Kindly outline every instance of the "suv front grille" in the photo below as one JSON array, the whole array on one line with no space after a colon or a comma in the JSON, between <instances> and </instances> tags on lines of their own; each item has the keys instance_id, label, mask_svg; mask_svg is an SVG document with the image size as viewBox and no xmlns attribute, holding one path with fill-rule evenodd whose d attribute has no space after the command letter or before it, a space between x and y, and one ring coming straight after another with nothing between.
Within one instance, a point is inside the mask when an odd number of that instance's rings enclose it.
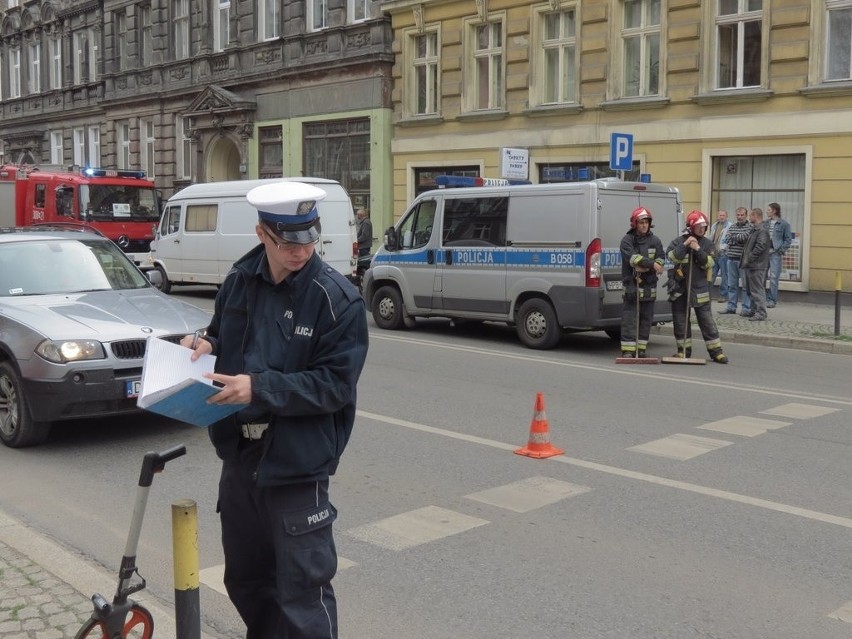
<instances>
[{"instance_id":1,"label":"suv front grille","mask_svg":"<svg viewBox=\"0 0 852 639\"><path fill-rule=\"evenodd\" d=\"M146 340L142 339L135 339L133 340L127 340L112 342L110 346L114 356L119 359L140 359L144 357L146 345ZM177 344L185 335L171 335L169 336L162 336L161 339Z\"/></svg>"}]
</instances>

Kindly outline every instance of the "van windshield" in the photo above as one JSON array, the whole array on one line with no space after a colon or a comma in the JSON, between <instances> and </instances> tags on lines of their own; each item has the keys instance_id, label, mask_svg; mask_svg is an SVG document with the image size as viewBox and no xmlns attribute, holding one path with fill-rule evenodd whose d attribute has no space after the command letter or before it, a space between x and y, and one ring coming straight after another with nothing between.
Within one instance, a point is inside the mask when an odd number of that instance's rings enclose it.
<instances>
[{"instance_id":1,"label":"van windshield","mask_svg":"<svg viewBox=\"0 0 852 639\"><path fill-rule=\"evenodd\" d=\"M155 222L159 220L158 198L155 189L148 187L141 187L133 185L81 185L80 190L80 201L82 216L87 220L97 221L105 220L140 221L151 221Z\"/></svg>"}]
</instances>

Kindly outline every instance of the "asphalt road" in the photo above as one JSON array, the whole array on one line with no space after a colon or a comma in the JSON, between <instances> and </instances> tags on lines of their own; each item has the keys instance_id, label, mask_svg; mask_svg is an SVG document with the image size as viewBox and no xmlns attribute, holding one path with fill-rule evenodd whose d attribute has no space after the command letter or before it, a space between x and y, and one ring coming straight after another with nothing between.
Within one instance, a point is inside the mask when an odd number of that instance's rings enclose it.
<instances>
[{"instance_id":1,"label":"asphalt road","mask_svg":"<svg viewBox=\"0 0 852 639\"><path fill-rule=\"evenodd\" d=\"M852 633L849 474L852 359L843 356L734 344L727 347L730 366L615 366L616 347L603 335L570 336L553 352L527 351L505 327L473 325L454 328L434 320L402 333L371 329L371 350L359 390L359 412L355 433L332 486L332 499L341 512L335 530L342 567L335 580L344 639L552 638L847 637ZM142 417L59 425L47 445L26 451L0 450L0 479L4 509L100 563L115 569L121 555L139 463L143 452L185 442L190 452L155 479L139 553L139 564L152 592L168 601L172 593L169 504L184 497L198 501L203 618L223 636L240 636L240 625L228 601L213 589L221 560L214 497L218 465L203 429ZM527 441L535 394L543 392L551 440L566 455L540 461L512 454ZM209 309L213 291L177 293Z\"/></svg>"}]
</instances>

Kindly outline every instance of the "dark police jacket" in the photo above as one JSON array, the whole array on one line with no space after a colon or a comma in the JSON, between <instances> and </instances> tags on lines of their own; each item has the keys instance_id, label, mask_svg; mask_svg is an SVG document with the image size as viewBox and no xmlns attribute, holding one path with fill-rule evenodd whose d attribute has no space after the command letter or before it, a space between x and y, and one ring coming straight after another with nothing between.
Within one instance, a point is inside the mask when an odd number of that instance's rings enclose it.
<instances>
[{"instance_id":1,"label":"dark police jacket","mask_svg":"<svg viewBox=\"0 0 852 639\"><path fill-rule=\"evenodd\" d=\"M269 485L326 479L335 472L341 455L350 437L355 417L356 385L367 355L368 335L364 303L357 290L340 274L325 263L315 254L301 270L275 287L283 287L283 307L275 310L274 316L253 319L261 262L265 261L264 248L259 245L235 263L218 293L208 335L216 357L215 372L232 375L245 373L251 376L252 396L250 407L211 426L208 433L221 459L236 456L240 433L239 424L249 421L269 421L269 427L263 438L263 456L257 470L258 485ZM264 370L245 370L244 347L250 327L254 332L252 339L264 349L264 358L275 365Z\"/></svg>"}]
</instances>

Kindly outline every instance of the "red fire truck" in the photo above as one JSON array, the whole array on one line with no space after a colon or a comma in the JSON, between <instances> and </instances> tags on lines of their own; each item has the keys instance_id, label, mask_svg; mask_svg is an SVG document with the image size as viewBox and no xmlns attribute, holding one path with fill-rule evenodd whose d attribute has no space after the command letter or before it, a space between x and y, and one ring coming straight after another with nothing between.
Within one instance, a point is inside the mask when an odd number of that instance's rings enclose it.
<instances>
[{"instance_id":1,"label":"red fire truck","mask_svg":"<svg viewBox=\"0 0 852 639\"><path fill-rule=\"evenodd\" d=\"M152 181L146 179L143 171L106 169L85 167L75 171L59 167L0 165L0 227L58 223L83 225L94 228L115 242L140 266L146 264L151 242L161 213L160 195Z\"/></svg>"}]
</instances>

